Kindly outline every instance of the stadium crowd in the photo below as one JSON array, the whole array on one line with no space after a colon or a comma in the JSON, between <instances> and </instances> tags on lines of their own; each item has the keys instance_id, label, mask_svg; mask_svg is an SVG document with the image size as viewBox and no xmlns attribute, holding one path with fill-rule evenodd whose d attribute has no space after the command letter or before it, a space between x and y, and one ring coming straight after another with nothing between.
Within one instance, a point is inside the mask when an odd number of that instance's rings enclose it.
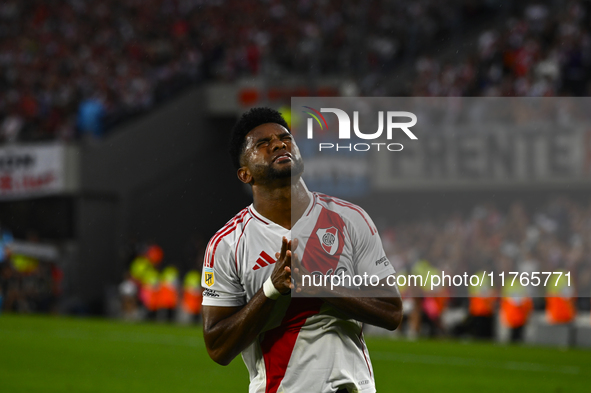
<instances>
[{"instance_id":1,"label":"stadium crowd","mask_svg":"<svg viewBox=\"0 0 591 393\"><path fill-rule=\"evenodd\" d=\"M543 2L530 3L525 9L522 16L508 19L503 26L498 26L480 33L478 40L476 53L463 59L456 59L452 62L446 62L430 56L421 57L416 63L416 74L410 95L417 96L583 96L591 94L591 85L589 81L591 77L591 36L590 31L591 11L589 2L579 1L569 1L557 12Z\"/></svg>"},{"instance_id":2,"label":"stadium crowd","mask_svg":"<svg viewBox=\"0 0 591 393\"><path fill-rule=\"evenodd\" d=\"M433 273L444 271L448 275L477 274L483 271L492 272L543 272L570 271L574 279L570 287L543 286L515 287L516 292L511 294L508 282L501 288L498 277L495 285L485 295L452 287L431 291L425 288L403 288L402 293L408 297L412 296L418 299L436 297L437 301L419 302L415 304L433 322L437 322L447 304L446 298L453 296L468 296L490 299L484 313L489 317L500 310L497 298L546 299L545 304L548 322L572 322L576 312L576 306L585 310L589 309L588 297L591 293L591 205L574 201L566 197L555 197L544 206L529 211L523 203L515 202L507 209L500 209L489 203L481 203L475 206L470 214L444 213L435 218L413 220L381 229L385 251L399 274L424 274L423 270L429 270ZM560 297L567 300L556 309L561 315L554 315L552 297ZM533 303L530 299L528 309L520 326L525 324ZM583 301L576 304L577 292ZM566 307L570 310L568 315L564 314ZM543 307L545 302L537 302ZM469 305L472 313L474 305Z\"/></svg>"},{"instance_id":3,"label":"stadium crowd","mask_svg":"<svg viewBox=\"0 0 591 393\"><path fill-rule=\"evenodd\" d=\"M39 0L5 0L0 5L0 141L71 139L81 134L97 137L113 126L162 102L192 83L203 80L233 80L239 77L260 75L262 68L267 77L284 74L350 75L357 76L370 71L387 73L406 56L412 57L437 39L455 34L477 17L495 12L485 1L477 2L464 0L446 4L430 0L389 2L384 0L370 2L356 1L343 4L334 0L318 2L303 0L291 2L268 1L244 2L237 0L109 0L98 2L75 0L61 0L50 3Z\"/></svg>"},{"instance_id":4,"label":"stadium crowd","mask_svg":"<svg viewBox=\"0 0 591 393\"><path fill-rule=\"evenodd\" d=\"M465 217L458 213L449 213L435 219L425 219L395 225L385 229L382 236L387 253L392 255L398 269L410 270L411 264L420 259L435 261L438 266L449 271L475 271L494 268L503 269L512 268L522 271L548 271L558 269L574 270L581 279L580 283L591 289L591 205L585 206L565 197L561 197L552 200L544 207L528 214L523 204L519 202L514 202L507 211L503 211L491 204L481 204L474 207L472 213Z\"/></svg>"},{"instance_id":5,"label":"stadium crowd","mask_svg":"<svg viewBox=\"0 0 591 393\"><path fill-rule=\"evenodd\" d=\"M507 1L503 14L487 2L456 1L451 4L427 0L395 2L380 1L339 3L335 1L314 2L305 0L287 3L268 1L246 3L235 0L160 0L140 1L134 0L94 2L63 0L48 4L40 0L12 1L0 3L0 141L70 139L82 134L98 137L110 128L166 100L190 84L204 80L230 80L263 74L267 77L282 75L327 75L357 78L363 95L393 95L396 91L383 91L387 84L367 82L385 80L395 67L437 45L445 39L455 40L484 14L490 19L511 14ZM419 57L410 96L546 96L587 94L590 66L589 4L580 0L571 2L558 13L546 2L536 2L525 7L522 16L504 19L504 27L495 27L480 33L476 54L449 63L430 56Z\"/></svg>"}]
</instances>

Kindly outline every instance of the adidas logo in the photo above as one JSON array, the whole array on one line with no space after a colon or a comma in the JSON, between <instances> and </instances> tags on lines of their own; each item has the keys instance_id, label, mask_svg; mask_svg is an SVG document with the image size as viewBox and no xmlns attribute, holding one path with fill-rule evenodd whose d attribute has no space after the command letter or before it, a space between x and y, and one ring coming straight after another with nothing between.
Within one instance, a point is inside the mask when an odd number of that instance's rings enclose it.
<instances>
[{"instance_id":1,"label":"adidas logo","mask_svg":"<svg viewBox=\"0 0 591 393\"><path fill-rule=\"evenodd\" d=\"M266 253L267 252L262 251L254 266L251 270L257 270L263 267L267 266L276 262L277 261L270 256Z\"/></svg>"}]
</instances>

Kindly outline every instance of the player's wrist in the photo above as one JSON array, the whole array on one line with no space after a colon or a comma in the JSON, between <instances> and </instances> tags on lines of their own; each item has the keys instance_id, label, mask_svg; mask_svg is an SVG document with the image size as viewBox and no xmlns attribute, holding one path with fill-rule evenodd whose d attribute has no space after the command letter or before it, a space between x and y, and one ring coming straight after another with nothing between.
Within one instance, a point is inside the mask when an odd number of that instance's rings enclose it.
<instances>
[{"instance_id":1,"label":"player's wrist","mask_svg":"<svg viewBox=\"0 0 591 393\"><path fill-rule=\"evenodd\" d=\"M264 282L263 287L263 291L266 297L270 299L275 300L281 296L281 292L275 287L272 281L271 277L270 277Z\"/></svg>"}]
</instances>

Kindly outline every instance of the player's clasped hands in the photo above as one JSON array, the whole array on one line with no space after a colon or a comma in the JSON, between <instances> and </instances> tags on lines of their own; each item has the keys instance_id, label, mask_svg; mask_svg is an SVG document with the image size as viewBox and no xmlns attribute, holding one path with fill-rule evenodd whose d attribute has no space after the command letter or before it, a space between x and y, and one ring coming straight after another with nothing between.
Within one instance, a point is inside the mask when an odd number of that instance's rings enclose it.
<instances>
[{"instance_id":1,"label":"player's clasped hands","mask_svg":"<svg viewBox=\"0 0 591 393\"><path fill-rule=\"evenodd\" d=\"M303 275L310 276L310 273L303 265L295 252L298 246L298 239L289 240L283 236L281 251L275 254L277 261L271 276L272 283L281 294L286 295L293 289L298 293L302 293L305 288L307 297L312 296L312 297L320 295L326 288L317 286L307 287L304 288L301 284Z\"/></svg>"}]
</instances>

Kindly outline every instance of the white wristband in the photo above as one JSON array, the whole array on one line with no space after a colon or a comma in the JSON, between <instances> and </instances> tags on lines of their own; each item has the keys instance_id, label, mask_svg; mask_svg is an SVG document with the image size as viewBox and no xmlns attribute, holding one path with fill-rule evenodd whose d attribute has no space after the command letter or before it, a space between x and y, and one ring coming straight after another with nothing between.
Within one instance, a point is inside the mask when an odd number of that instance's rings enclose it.
<instances>
[{"instance_id":1,"label":"white wristband","mask_svg":"<svg viewBox=\"0 0 591 393\"><path fill-rule=\"evenodd\" d=\"M281 294L275 287L272 282L271 277L269 277L265 282L263 285L263 291L266 297L267 297L273 300L276 300Z\"/></svg>"}]
</instances>

